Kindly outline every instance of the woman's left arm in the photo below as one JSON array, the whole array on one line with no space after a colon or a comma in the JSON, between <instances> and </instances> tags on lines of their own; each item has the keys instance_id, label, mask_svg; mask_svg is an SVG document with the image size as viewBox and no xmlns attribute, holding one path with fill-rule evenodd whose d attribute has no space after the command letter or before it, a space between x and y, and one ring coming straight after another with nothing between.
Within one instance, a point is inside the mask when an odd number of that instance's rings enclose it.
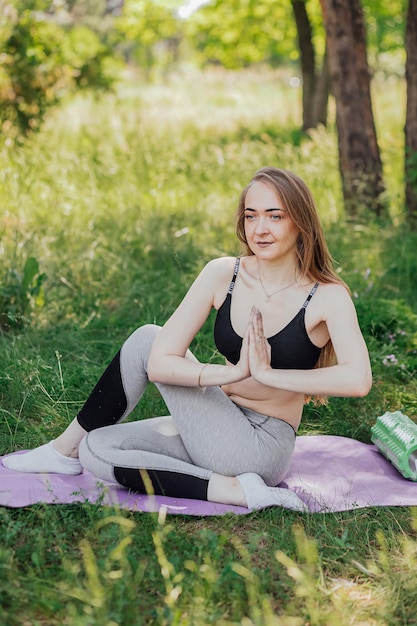
<instances>
[{"instance_id":1,"label":"woman's left arm","mask_svg":"<svg viewBox=\"0 0 417 626\"><path fill-rule=\"evenodd\" d=\"M280 389L315 396L363 397L367 395L372 385L372 375L368 351L358 323L356 311L352 300L344 287L337 285L326 286L327 294L320 302L321 321L325 322L335 351L337 364L326 367L307 370L272 369L270 365L269 347L263 337L262 317L259 313L255 315L251 326L249 347L251 376L259 383Z\"/></svg>"}]
</instances>

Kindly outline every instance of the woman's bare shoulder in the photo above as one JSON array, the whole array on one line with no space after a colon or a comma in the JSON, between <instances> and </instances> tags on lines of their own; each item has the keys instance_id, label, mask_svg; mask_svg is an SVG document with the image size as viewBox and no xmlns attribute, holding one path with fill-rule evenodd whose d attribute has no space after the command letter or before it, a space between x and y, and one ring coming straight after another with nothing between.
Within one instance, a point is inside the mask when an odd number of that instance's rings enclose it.
<instances>
[{"instance_id":1,"label":"woman's bare shoulder","mask_svg":"<svg viewBox=\"0 0 417 626\"><path fill-rule=\"evenodd\" d=\"M317 303L321 303L325 310L333 313L344 309L350 311L354 308L354 304L348 288L345 284L334 282L329 283L320 283L315 298L317 297Z\"/></svg>"},{"instance_id":2,"label":"woman's bare shoulder","mask_svg":"<svg viewBox=\"0 0 417 626\"><path fill-rule=\"evenodd\" d=\"M212 299L213 305L217 310L219 308L224 300L229 285L232 279L234 267L236 262L236 257L220 257L212 260L207 263L200 275L203 282L202 284L206 290L212 293L213 301Z\"/></svg>"},{"instance_id":3,"label":"woman's bare shoulder","mask_svg":"<svg viewBox=\"0 0 417 626\"><path fill-rule=\"evenodd\" d=\"M324 297L331 299L335 298L339 298L351 300L352 299L349 288L345 283L337 282L319 283L319 287L318 292L320 291Z\"/></svg>"},{"instance_id":4,"label":"woman's bare shoulder","mask_svg":"<svg viewBox=\"0 0 417 626\"><path fill-rule=\"evenodd\" d=\"M203 272L210 276L211 276L220 280L229 277L231 278L236 261L236 257L231 257L221 257L215 258L209 261L204 267Z\"/></svg>"},{"instance_id":5,"label":"woman's bare shoulder","mask_svg":"<svg viewBox=\"0 0 417 626\"><path fill-rule=\"evenodd\" d=\"M330 298L344 295L344 297L350 298L349 288L344 283L338 282L322 282L318 281L319 283L319 289L325 296Z\"/></svg>"}]
</instances>

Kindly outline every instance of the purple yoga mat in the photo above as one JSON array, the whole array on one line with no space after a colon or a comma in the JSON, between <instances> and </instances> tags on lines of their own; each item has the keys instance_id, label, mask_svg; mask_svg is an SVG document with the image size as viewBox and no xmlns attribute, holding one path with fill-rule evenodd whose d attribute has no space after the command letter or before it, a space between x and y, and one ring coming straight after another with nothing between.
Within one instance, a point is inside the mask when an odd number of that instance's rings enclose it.
<instances>
[{"instance_id":1,"label":"purple yoga mat","mask_svg":"<svg viewBox=\"0 0 417 626\"><path fill-rule=\"evenodd\" d=\"M308 506L310 512L334 512L374 506L417 506L417 483L405 479L380 453L374 445L368 445L346 437L330 436L298 436L289 473L280 486L293 490ZM0 505L15 508L28 506L36 503L61 504L85 502L113 505L134 511L157 512L163 507L167 513L195 516L210 516L228 513L243 514L250 512L247 508L196 500L134 494L123 488L98 480L87 472L77 476L68 476L57 474L28 474L8 470L0 464Z\"/></svg>"}]
</instances>

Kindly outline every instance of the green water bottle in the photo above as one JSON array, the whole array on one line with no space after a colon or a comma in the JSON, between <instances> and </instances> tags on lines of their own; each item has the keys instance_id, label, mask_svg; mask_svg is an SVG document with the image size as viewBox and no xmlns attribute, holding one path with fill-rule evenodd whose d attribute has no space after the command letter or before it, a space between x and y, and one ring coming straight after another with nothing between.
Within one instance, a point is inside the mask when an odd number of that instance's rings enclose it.
<instances>
[{"instance_id":1,"label":"green water bottle","mask_svg":"<svg viewBox=\"0 0 417 626\"><path fill-rule=\"evenodd\" d=\"M378 417L375 425L371 427L371 440L379 450L394 466L404 477L417 482L417 424L413 422L410 418L399 411L388 412Z\"/></svg>"}]
</instances>

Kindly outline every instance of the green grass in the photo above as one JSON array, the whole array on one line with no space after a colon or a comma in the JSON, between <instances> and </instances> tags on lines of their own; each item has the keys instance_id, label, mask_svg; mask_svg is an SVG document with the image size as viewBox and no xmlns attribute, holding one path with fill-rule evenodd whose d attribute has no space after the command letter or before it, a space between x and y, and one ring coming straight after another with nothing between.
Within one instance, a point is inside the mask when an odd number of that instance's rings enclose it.
<instances>
[{"instance_id":1,"label":"green grass","mask_svg":"<svg viewBox=\"0 0 417 626\"><path fill-rule=\"evenodd\" d=\"M180 74L157 86L124 82L115 94L97 97L82 95L53 113L40 133L19 150L4 147L0 152L0 253L3 276L0 285L0 303L13 272L18 290L25 291L20 278L27 258L34 257L45 275L43 296L23 311L27 324L0 334L0 452L32 447L54 438L78 411L97 378L129 332L144 322L163 323L182 297L195 274L213 256L238 253L233 218L238 194L257 168L268 163L297 171L312 188L332 251L342 276L350 284L370 351L374 375L374 387L366 399L331 398L327 407L306 407L301 433L346 435L369 443L371 425L383 411L401 409L415 420L417 413L416 236L402 224L403 111L392 90L376 84L376 109L392 224L352 219L343 213L334 128L319 129L307 137L300 136L300 93L290 88L285 73L261 72L199 74ZM103 626L239 624L243 626L360 625L417 625L417 594L415 589L417 519L412 508L372 508L334 514L301 515L287 510L271 509L245 516L210 518L162 517L82 504L69 506L38 505L19 510L0 508L0 622L6 626L39 625ZM199 358L215 360L210 319L192 345ZM152 386L132 418L161 414L166 407ZM384 365L387 354L396 354L397 365Z\"/></svg>"}]
</instances>

